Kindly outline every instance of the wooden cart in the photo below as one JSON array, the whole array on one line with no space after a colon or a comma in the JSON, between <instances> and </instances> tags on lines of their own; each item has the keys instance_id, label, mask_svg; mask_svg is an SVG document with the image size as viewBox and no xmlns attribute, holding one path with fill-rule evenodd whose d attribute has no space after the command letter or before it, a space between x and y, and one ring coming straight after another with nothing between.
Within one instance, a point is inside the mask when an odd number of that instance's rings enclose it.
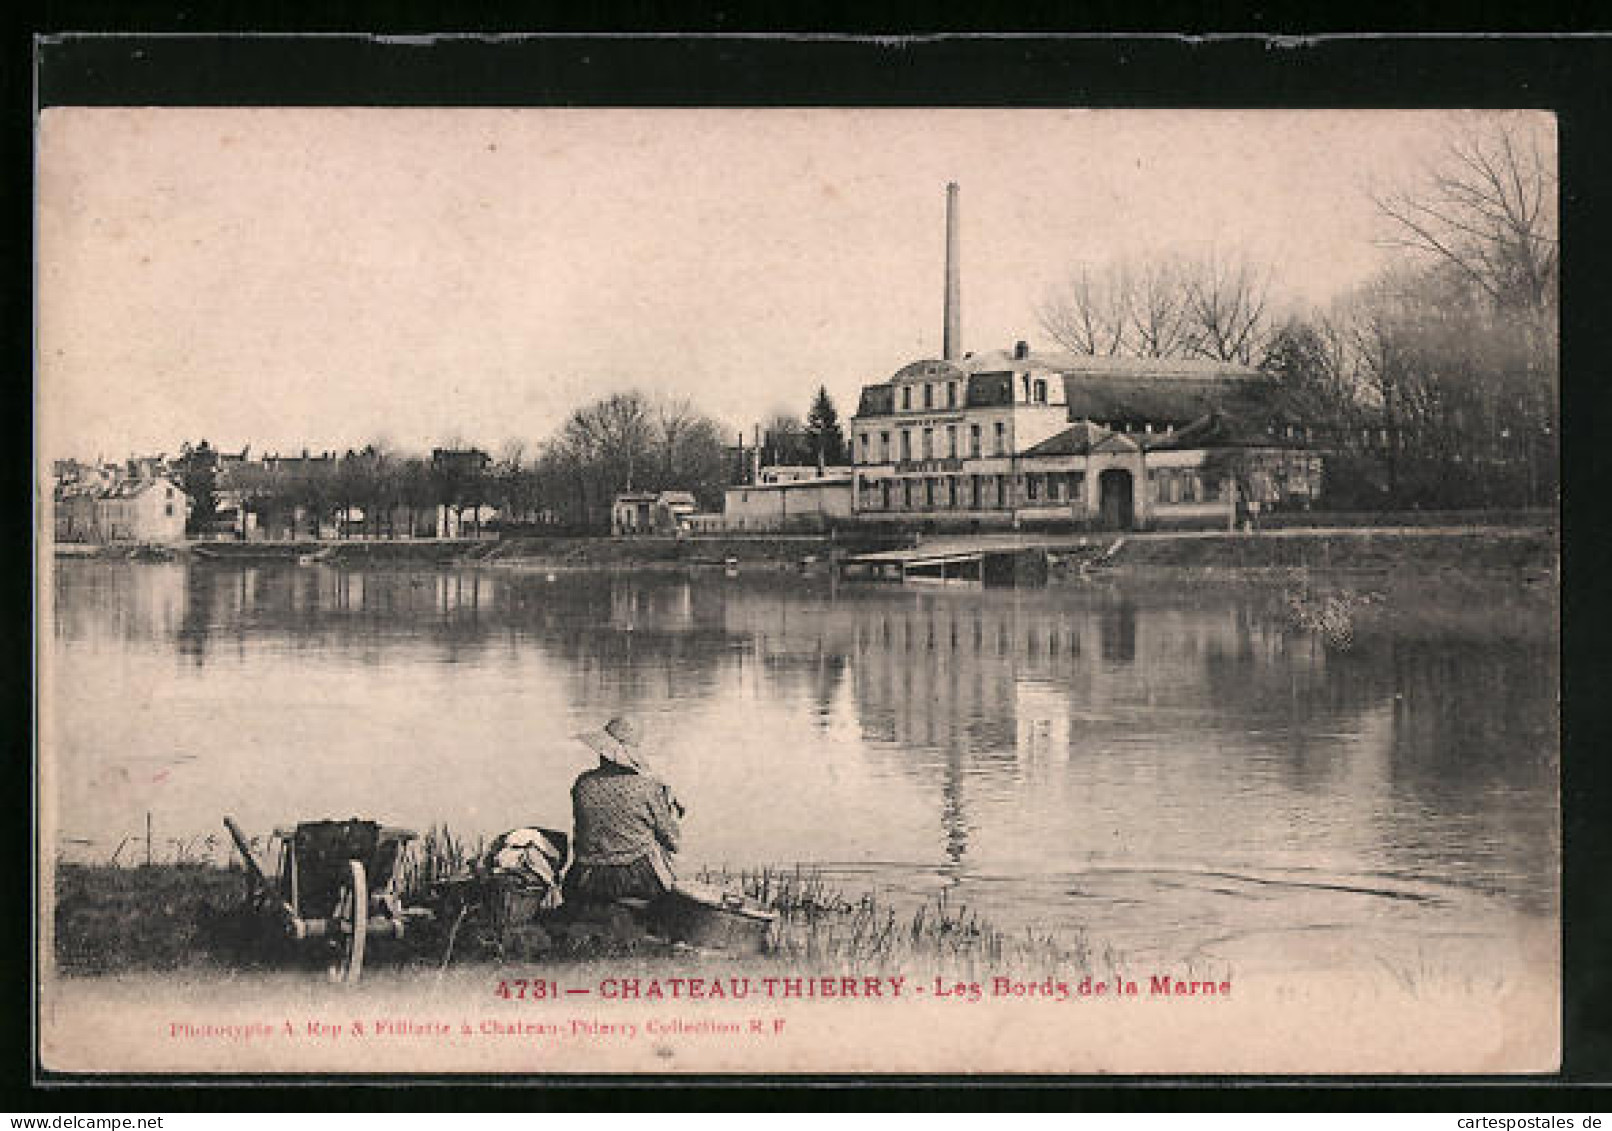
<instances>
[{"instance_id":1,"label":"wooden cart","mask_svg":"<svg viewBox=\"0 0 1612 1131\"><path fill-rule=\"evenodd\" d=\"M245 835L230 816L223 820L246 867L251 907L283 929L286 939L323 949L328 973L334 982L358 982L371 940L404 938L409 921L432 918L430 909L404 906L401 880L416 832L357 818L306 822L273 831L269 854L275 865L272 877L259 865Z\"/></svg>"}]
</instances>

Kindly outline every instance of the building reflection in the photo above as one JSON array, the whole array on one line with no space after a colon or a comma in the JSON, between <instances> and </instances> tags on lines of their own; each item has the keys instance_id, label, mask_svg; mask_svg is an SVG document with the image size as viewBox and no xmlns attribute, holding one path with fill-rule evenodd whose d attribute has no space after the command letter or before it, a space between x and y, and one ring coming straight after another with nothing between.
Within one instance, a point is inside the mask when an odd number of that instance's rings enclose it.
<instances>
[{"instance_id":1,"label":"building reflection","mask_svg":"<svg viewBox=\"0 0 1612 1131\"><path fill-rule=\"evenodd\" d=\"M1556 658L1549 624L1497 630L1494 617L1465 609L1450 631L1389 621L1358 632L1346 651L1288 628L1277 609L1241 594L1137 594L1120 589L920 590L878 586L832 587L819 579L628 574L558 574L468 569L349 570L320 566L63 563L54 572L55 637L100 647L119 642L146 652L167 643L188 665L247 664L258 650L369 665L431 665L451 697L455 680L541 669L563 710L588 717L626 711L739 715L732 728L767 757L766 736L743 734L758 702L800 708L823 749L838 719L854 732L852 754L879 780L898 780L924 803L934 857L962 866L1023 844L1065 860L1106 838L1132 851L1184 852L1233 842L1301 856L1323 843L1343 856L1427 869L1431 853L1512 878L1548 875L1556 848ZM1305 826L1323 812L1326 828Z\"/></svg>"}]
</instances>

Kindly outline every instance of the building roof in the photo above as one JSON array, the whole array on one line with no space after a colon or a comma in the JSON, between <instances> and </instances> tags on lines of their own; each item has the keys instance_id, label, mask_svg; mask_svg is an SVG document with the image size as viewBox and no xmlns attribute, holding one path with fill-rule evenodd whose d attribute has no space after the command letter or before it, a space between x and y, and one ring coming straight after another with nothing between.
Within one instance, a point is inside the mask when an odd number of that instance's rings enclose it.
<instances>
[{"instance_id":1,"label":"building roof","mask_svg":"<svg viewBox=\"0 0 1612 1131\"><path fill-rule=\"evenodd\" d=\"M1064 379L1069 418L1124 422L1146 422L1181 427L1217 412L1246 418L1296 422L1307 417L1294 397L1275 380L1259 374L1212 377L1174 377L1166 379L1143 376L1098 378L1085 374L1065 374Z\"/></svg>"},{"instance_id":2,"label":"building roof","mask_svg":"<svg viewBox=\"0 0 1612 1131\"><path fill-rule=\"evenodd\" d=\"M103 499L132 499L159 485L171 488L182 495L182 487L166 476L144 477L124 478L107 487L92 490L95 497Z\"/></svg>"},{"instance_id":3,"label":"building roof","mask_svg":"<svg viewBox=\"0 0 1612 1131\"><path fill-rule=\"evenodd\" d=\"M1068 420L1150 423L1181 427L1216 411L1254 420L1295 423L1316 418L1313 409L1275 378L1248 366L1198 359L1093 356L1056 352L994 350L953 361L926 359L907 364L886 382L863 387L858 416L894 415L896 385L916 379L966 379L965 405L969 408L1013 404L1012 374L1034 372L1063 379Z\"/></svg>"},{"instance_id":4,"label":"building roof","mask_svg":"<svg viewBox=\"0 0 1612 1131\"><path fill-rule=\"evenodd\" d=\"M1159 438L1150 446L1161 449L1228 448L1306 448L1310 446L1305 440L1272 434L1256 423L1217 411L1208 414L1167 436Z\"/></svg>"},{"instance_id":5,"label":"building roof","mask_svg":"<svg viewBox=\"0 0 1612 1131\"><path fill-rule=\"evenodd\" d=\"M1085 419L1024 451L1024 456L1061 456L1086 455L1100 442L1113 434L1108 430Z\"/></svg>"}]
</instances>

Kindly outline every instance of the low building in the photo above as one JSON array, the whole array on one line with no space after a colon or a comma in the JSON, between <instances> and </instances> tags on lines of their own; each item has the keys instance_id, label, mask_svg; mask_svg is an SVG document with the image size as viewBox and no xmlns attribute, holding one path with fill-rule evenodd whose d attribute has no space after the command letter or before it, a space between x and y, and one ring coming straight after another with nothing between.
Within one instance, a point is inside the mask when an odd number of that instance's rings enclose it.
<instances>
[{"instance_id":1,"label":"low building","mask_svg":"<svg viewBox=\"0 0 1612 1131\"><path fill-rule=\"evenodd\" d=\"M688 491L669 490L657 492L628 492L617 495L613 501L611 512L611 532L617 536L644 535L648 534L669 535L684 533L691 529L690 517L699 509L694 495Z\"/></svg>"},{"instance_id":2,"label":"low building","mask_svg":"<svg viewBox=\"0 0 1612 1131\"><path fill-rule=\"evenodd\" d=\"M726 488L723 521L728 532L819 532L852 518L854 475L849 471L800 479L786 477L768 482L765 467L757 477L758 482Z\"/></svg>"}]
</instances>

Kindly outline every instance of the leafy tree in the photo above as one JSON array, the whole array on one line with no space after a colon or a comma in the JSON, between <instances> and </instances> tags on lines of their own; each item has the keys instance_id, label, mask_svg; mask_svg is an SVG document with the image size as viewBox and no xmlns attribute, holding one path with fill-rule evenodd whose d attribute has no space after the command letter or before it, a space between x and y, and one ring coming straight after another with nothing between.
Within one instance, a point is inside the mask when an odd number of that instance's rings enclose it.
<instances>
[{"instance_id":1,"label":"leafy tree","mask_svg":"<svg viewBox=\"0 0 1612 1131\"><path fill-rule=\"evenodd\" d=\"M192 536L210 533L217 519L220 498L216 452L204 438L198 445L183 444L177 463L180 487L192 503L186 523L186 533Z\"/></svg>"},{"instance_id":2,"label":"leafy tree","mask_svg":"<svg viewBox=\"0 0 1612 1131\"><path fill-rule=\"evenodd\" d=\"M806 432L818 466L840 465L846 462L845 441L837 410L824 386L820 386L808 413L806 424Z\"/></svg>"}]
</instances>

